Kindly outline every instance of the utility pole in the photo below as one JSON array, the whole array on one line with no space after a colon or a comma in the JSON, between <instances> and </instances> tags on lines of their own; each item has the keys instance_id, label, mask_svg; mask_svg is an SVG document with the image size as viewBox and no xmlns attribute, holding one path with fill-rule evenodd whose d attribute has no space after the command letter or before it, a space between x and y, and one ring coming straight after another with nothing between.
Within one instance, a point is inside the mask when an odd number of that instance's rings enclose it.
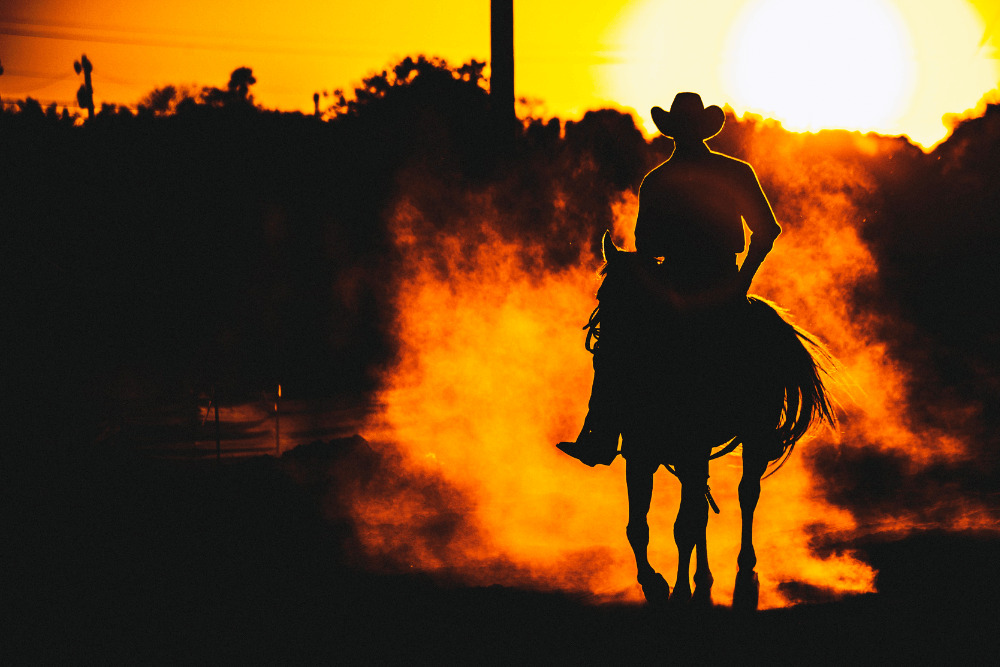
<instances>
[{"instance_id":1,"label":"utility pole","mask_svg":"<svg viewBox=\"0 0 1000 667\"><path fill-rule=\"evenodd\" d=\"M83 73L84 77L84 82L78 90L77 94L78 106L88 109L88 119L92 119L94 115L93 86L91 74L93 67L87 56L83 54L81 60L74 62L74 69L77 74Z\"/></svg>"},{"instance_id":2,"label":"utility pole","mask_svg":"<svg viewBox=\"0 0 1000 667\"><path fill-rule=\"evenodd\" d=\"M494 126L499 144L506 152L512 148L517 129L517 120L515 110L514 75L514 41L513 0L491 0L491 55L490 100Z\"/></svg>"}]
</instances>

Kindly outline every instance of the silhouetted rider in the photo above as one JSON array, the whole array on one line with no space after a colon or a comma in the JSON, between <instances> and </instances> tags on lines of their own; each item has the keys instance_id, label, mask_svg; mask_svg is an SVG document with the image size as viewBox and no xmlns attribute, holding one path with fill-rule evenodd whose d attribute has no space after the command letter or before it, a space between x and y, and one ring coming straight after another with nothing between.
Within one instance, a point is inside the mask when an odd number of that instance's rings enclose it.
<instances>
[{"instance_id":1,"label":"silhouetted rider","mask_svg":"<svg viewBox=\"0 0 1000 667\"><path fill-rule=\"evenodd\" d=\"M652 119L661 133L674 139L676 147L671 157L646 175L640 188L639 209L635 230L636 249L640 254L663 258L672 285L685 294L708 301L733 295L745 296L755 274L781 230L752 168L748 163L710 150L704 142L719 133L725 121L724 111L715 105L705 108L698 93L683 92L676 95L669 113L658 107L652 108ZM741 269L737 269L736 255L744 250L743 217L751 233L749 251Z\"/></svg>"},{"instance_id":2,"label":"silhouetted rider","mask_svg":"<svg viewBox=\"0 0 1000 667\"><path fill-rule=\"evenodd\" d=\"M704 141L720 133L726 119L723 110L715 105L705 108L698 93L678 92L668 112L657 106L651 110L654 122L663 135L674 138L676 147L671 157L648 173L641 184L635 235L637 253L650 258L663 258L662 266L647 273L655 291L666 294L677 315L674 326L683 329L684 312L700 311L701 329L688 329L688 341L707 333L693 349L673 351L702 361L713 356L714 345L732 347L725 333L740 303L745 305L747 293L755 274L781 231L752 167L748 163L710 150ZM619 354L652 354L650 346L606 344L603 350L596 351L594 361L595 375L589 412L582 430L575 443L559 443L560 449L590 465L612 462L621 428L618 402L623 393L619 382L632 382L634 378L621 377ZM737 266L736 255L744 250L744 219L751 233L747 255L741 267ZM718 358L715 365L727 363L728 359Z\"/></svg>"}]
</instances>

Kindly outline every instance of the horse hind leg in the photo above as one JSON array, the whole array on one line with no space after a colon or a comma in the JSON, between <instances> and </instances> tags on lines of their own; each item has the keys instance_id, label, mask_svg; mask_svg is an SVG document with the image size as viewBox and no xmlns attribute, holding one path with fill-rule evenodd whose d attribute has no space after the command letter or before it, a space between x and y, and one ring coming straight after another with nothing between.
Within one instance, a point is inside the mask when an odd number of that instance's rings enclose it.
<instances>
[{"instance_id":1,"label":"horse hind leg","mask_svg":"<svg viewBox=\"0 0 1000 667\"><path fill-rule=\"evenodd\" d=\"M752 455L753 447L744 443L743 474L738 490L742 519L741 546L737 561L738 567L733 596L733 608L738 610L753 611L757 609L759 596L759 584L757 575L754 570L757 560L753 544L753 523L755 510L760 496L761 489L760 482L768 462Z\"/></svg>"}]
</instances>

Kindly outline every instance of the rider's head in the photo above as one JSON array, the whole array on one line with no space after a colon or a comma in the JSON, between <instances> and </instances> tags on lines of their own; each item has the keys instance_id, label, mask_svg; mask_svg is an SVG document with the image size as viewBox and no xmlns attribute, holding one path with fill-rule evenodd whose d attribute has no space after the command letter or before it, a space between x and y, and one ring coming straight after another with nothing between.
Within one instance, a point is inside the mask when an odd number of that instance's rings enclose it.
<instances>
[{"instance_id":1,"label":"rider's head","mask_svg":"<svg viewBox=\"0 0 1000 667\"><path fill-rule=\"evenodd\" d=\"M725 121L725 114L719 106L713 105L706 108L699 94L691 92L681 92L675 96L669 112L654 106L651 111L652 119L662 134L673 138L679 143L692 143L704 141L720 133Z\"/></svg>"}]
</instances>

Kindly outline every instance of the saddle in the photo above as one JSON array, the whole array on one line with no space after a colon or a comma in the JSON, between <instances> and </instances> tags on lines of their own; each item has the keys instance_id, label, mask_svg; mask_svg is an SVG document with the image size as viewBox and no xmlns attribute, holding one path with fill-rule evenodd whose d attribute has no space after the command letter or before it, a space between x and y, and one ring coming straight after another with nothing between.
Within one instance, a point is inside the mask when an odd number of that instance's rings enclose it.
<instances>
[{"instance_id":1,"label":"saddle","mask_svg":"<svg viewBox=\"0 0 1000 667\"><path fill-rule=\"evenodd\" d=\"M822 380L837 366L825 346L811 334L788 321L780 308L762 298L700 298L709 292L687 292L695 299L674 298L681 283L673 281L662 264L616 248L606 233L604 279L597 295L598 304L585 325L585 348L594 355L594 380L587 418L576 441L558 443L559 449L589 465L610 464L620 452L627 458L634 453L669 466L693 453L675 449L695 442L718 448L709 458L718 458L742 444L750 449L754 458L779 463L771 472L777 471L812 424L824 422L836 430L835 408ZM624 447L619 453L619 435Z\"/></svg>"},{"instance_id":2,"label":"saddle","mask_svg":"<svg viewBox=\"0 0 1000 667\"><path fill-rule=\"evenodd\" d=\"M605 267L605 278L597 294L598 304L585 325L585 348L593 354L594 378L588 414L576 441L558 443L557 448L590 466L611 464L619 453L619 437L622 433L649 436L640 439L664 442L665 447L690 438L693 423L703 430L708 424L733 421L720 414L720 410L730 410L739 397L737 377L744 376L739 362L738 341L743 328L738 303L682 308L669 298L670 285L660 266L633 265ZM630 252L619 258L624 262L641 259ZM655 458L674 459L663 451Z\"/></svg>"}]
</instances>

